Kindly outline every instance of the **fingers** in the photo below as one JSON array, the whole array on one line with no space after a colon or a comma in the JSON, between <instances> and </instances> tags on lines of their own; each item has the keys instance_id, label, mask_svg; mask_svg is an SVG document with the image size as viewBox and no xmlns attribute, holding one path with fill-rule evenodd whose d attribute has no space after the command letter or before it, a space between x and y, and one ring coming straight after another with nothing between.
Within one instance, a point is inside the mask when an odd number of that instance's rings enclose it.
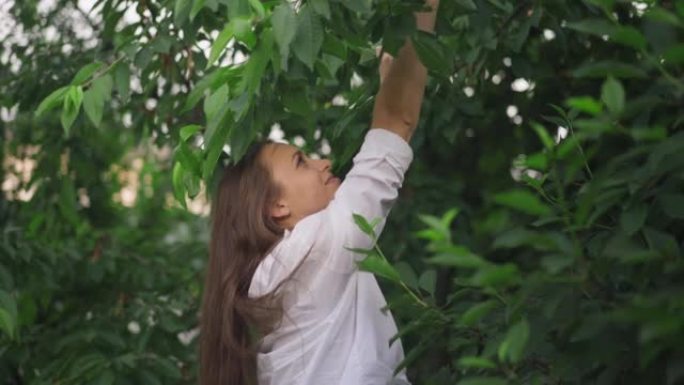
<instances>
[{"instance_id":1,"label":"fingers","mask_svg":"<svg viewBox=\"0 0 684 385\"><path fill-rule=\"evenodd\" d=\"M383 54L380 47L376 47L376 55L380 55L382 52L382 56L380 60L379 69L380 81L382 85L382 83L387 75L392 64L394 59L391 55L385 52Z\"/></svg>"},{"instance_id":2,"label":"fingers","mask_svg":"<svg viewBox=\"0 0 684 385\"><path fill-rule=\"evenodd\" d=\"M438 9L439 4L439 0L425 0L425 4L429 6L432 10L436 10L437 7Z\"/></svg>"}]
</instances>

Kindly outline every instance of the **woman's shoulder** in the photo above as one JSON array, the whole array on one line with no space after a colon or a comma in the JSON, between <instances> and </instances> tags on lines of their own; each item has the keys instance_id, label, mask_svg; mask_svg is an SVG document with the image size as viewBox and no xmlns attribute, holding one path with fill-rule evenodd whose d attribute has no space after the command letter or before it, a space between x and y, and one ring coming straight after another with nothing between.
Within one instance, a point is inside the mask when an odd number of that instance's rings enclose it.
<instances>
[{"instance_id":1,"label":"woman's shoulder","mask_svg":"<svg viewBox=\"0 0 684 385\"><path fill-rule=\"evenodd\" d=\"M297 223L292 230L286 230L282 238L260 262L254 274L250 288L250 296L257 296L271 290L279 282L293 272L306 256L329 243L330 234L326 225L327 212L323 210L303 218Z\"/></svg>"}]
</instances>

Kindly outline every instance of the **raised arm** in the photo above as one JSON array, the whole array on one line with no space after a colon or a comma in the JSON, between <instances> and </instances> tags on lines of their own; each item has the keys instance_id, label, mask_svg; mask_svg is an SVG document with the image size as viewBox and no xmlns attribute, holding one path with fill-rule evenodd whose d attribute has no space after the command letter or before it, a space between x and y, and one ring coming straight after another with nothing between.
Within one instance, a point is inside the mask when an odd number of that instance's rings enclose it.
<instances>
[{"instance_id":1,"label":"raised arm","mask_svg":"<svg viewBox=\"0 0 684 385\"><path fill-rule=\"evenodd\" d=\"M427 79L427 71L417 56L411 40L407 40L390 66L382 82L375 100L371 127L377 127L386 129L396 133L408 142L416 128L424 95L424 91ZM433 32L439 0L426 0L426 4L432 11L416 13L416 24L418 29L427 32Z\"/></svg>"},{"instance_id":2,"label":"raised arm","mask_svg":"<svg viewBox=\"0 0 684 385\"><path fill-rule=\"evenodd\" d=\"M374 229L377 236L382 232L388 215L397 198L407 170L413 158L413 152L408 142L416 126L421 105L427 76L426 70L418 59L409 40L396 57L392 62L386 74L381 74L382 78L380 89L376 98L371 129L366 135L363 145L354 158L354 164L337 191L334 198L313 226L317 226L319 245L331 251L324 265L329 269L348 272L356 268L353 262L364 257L361 255L344 248L370 248L374 241L359 229L353 221L352 214L360 215L370 220L379 219ZM433 6L433 11L417 14L418 27L425 31L433 31L435 21L435 10L439 0L427 0L429 5Z\"/></svg>"}]
</instances>

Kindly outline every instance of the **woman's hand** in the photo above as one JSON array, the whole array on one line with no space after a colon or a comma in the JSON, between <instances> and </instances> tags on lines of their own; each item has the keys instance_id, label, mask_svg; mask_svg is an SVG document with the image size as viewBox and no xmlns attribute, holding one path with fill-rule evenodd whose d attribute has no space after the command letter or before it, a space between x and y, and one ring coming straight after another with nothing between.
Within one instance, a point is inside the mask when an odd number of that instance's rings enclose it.
<instances>
[{"instance_id":1,"label":"woman's hand","mask_svg":"<svg viewBox=\"0 0 684 385\"><path fill-rule=\"evenodd\" d=\"M384 128L396 133L407 141L409 141L418 122L427 79L427 71L418 58L410 39L407 39L404 45L399 51L396 58L383 55L380 61L379 69L381 84L375 101L371 126ZM426 0L425 5L431 8L428 12L416 12L416 23L418 30L433 33L439 0Z\"/></svg>"},{"instance_id":2,"label":"woman's hand","mask_svg":"<svg viewBox=\"0 0 684 385\"><path fill-rule=\"evenodd\" d=\"M382 85L391 67L394 60L393 56L386 52L382 52L381 46L376 49L376 55L382 55L380 61L379 68L380 84Z\"/></svg>"}]
</instances>

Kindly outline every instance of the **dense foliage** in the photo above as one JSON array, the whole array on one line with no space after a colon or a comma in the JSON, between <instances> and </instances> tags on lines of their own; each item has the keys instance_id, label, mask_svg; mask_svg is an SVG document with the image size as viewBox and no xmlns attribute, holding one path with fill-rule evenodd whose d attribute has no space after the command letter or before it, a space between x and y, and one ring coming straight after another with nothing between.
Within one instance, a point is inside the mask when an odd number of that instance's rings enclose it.
<instances>
[{"instance_id":1,"label":"dense foliage","mask_svg":"<svg viewBox=\"0 0 684 385\"><path fill-rule=\"evenodd\" d=\"M194 383L196 376L196 315L206 254L206 217L185 211L212 185L217 162L239 158L254 138L281 131L309 151L325 154L329 144L337 171L346 171L368 125L372 98L378 87L376 45L394 53L409 36L431 75L420 125L412 143L416 157L378 247L370 251L362 267L378 274L401 332L409 375L415 384L676 384L684 381L684 244L684 0L630 2L618 0L442 0L436 36L416 32L411 17L421 2L393 0L315 0L291 2L276 0L98 0L87 10L68 0L57 0L52 7L32 1L15 1L8 15L13 32L0 47L0 90L3 172L5 194L0 209L0 378L7 384L117 384ZM356 218L371 236L370 219Z\"/></svg>"}]
</instances>

